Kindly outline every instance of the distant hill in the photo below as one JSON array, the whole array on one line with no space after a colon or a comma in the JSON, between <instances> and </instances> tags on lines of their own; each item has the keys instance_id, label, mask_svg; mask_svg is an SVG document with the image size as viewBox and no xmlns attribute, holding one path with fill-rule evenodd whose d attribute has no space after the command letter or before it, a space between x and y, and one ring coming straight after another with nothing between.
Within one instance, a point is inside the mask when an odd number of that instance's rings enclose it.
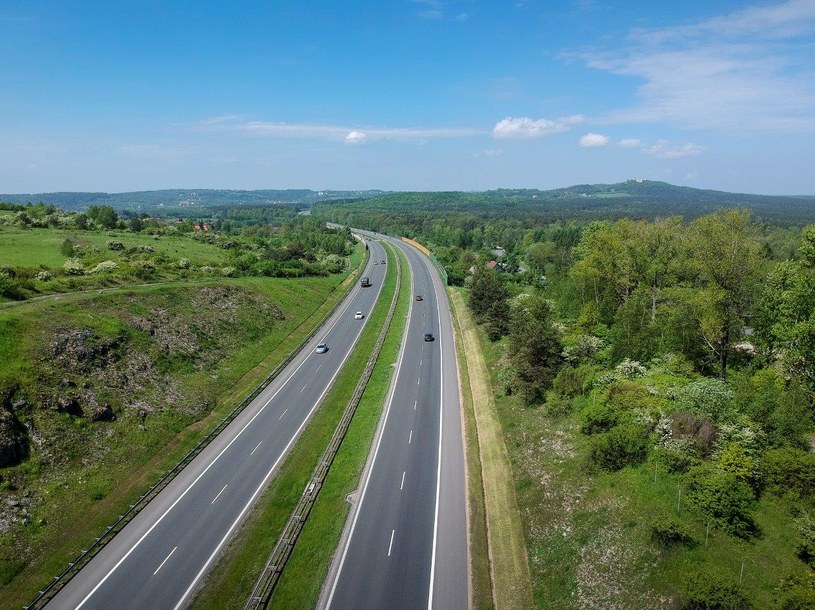
<instances>
[{"instance_id":1,"label":"distant hill","mask_svg":"<svg viewBox=\"0 0 815 610\"><path fill-rule=\"evenodd\" d=\"M163 190L117 193L91 192L65 192L22 194L0 194L0 201L20 204L41 202L54 205L65 210L83 210L92 205L108 205L118 210L149 211L154 208L176 208L180 207L207 208L226 206L263 206L287 204L293 204L307 207L316 202L341 198L364 198L383 194L385 192L376 190L356 191L316 191L305 189L277 190L181 189L167 189Z\"/></svg>"},{"instance_id":2,"label":"distant hill","mask_svg":"<svg viewBox=\"0 0 815 610\"><path fill-rule=\"evenodd\" d=\"M600 219L667 217L677 215L690 219L724 208L740 207L752 210L756 216L772 224L785 225L802 225L815 223L815 196L773 196L733 193L672 185L664 182L643 180L631 180L617 184L580 185L552 190L520 189L503 189L481 192L429 192L391 193L366 199L364 203L364 211L371 213L377 211L406 214L469 213L484 217L513 217L545 222L573 219L587 220ZM332 216L332 211L363 209L360 201L337 200L317 203L317 210Z\"/></svg>"},{"instance_id":3,"label":"distant hill","mask_svg":"<svg viewBox=\"0 0 815 610\"><path fill-rule=\"evenodd\" d=\"M123 193L71 192L0 195L0 200L12 203L45 202L67 210L82 210L92 205L109 205L118 210L129 210L158 214L162 211L182 215L187 211L240 206L253 207L288 205L306 208L316 205L324 210L361 208L360 212L377 210L416 213L446 211L478 214L485 217L528 216L542 222L575 218L583 219L648 218L681 215L690 219L727 207L746 207L767 222L783 225L801 225L815 223L815 196L769 196L698 189L649 180L629 180L618 184L579 185L551 190L521 189L503 189L480 192L388 192L376 190L342 191L317 191L305 189L271 190L175 189Z\"/></svg>"}]
</instances>

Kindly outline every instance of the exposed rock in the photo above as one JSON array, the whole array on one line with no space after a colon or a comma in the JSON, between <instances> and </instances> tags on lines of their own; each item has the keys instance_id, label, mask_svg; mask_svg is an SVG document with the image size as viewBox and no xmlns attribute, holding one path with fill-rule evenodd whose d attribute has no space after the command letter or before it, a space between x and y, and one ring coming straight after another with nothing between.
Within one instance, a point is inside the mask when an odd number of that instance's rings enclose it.
<instances>
[{"instance_id":1,"label":"exposed rock","mask_svg":"<svg viewBox=\"0 0 815 610\"><path fill-rule=\"evenodd\" d=\"M0 408L0 467L17 464L28 455L28 445L24 427L19 422L13 414L5 408Z\"/></svg>"},{"instance_id":2,"label":"exposed rock","mask_svg":"<svg viewBox=\"0 0 815 610\"><path fill-rule=\"evenodd\" d=\"M90 413L91 421L114 421L116 417L112 409L108 403L104 403L103 405L97 405Z\"/></svg>"},{"instance_id":3,"label":"exposed rock","mask_svg":"<svg viewBox=\"0 0 815 610\"><path fill-rule=\"evenodd\" d=\"M55 402L55 411L67 413L76 416L82 416L83 412L79 400L76 396L66 395L57 396Z\"/></svg>"}]
</instances>

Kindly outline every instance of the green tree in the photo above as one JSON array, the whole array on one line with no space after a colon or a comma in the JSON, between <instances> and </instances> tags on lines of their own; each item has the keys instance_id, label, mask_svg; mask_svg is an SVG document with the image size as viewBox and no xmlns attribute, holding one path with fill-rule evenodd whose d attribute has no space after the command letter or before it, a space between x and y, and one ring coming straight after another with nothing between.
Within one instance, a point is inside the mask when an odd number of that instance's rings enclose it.
<instances>
[{"instance_id":1,"label":"green tree","mask_svg":"<svg viewBox=\"0 0 815 610\"><path fill-rule=\"evenodd\" d=\"M514 375L514 386L519 392L527 404L539 403L556 376L561 362L562 343L559 330L554 326L553 312L549 301L540 296L527 296L520 299L512 312L510 323L509 357Z\"/></svg>"},{"instance_id":2,"label":"green tree","mask_svg":"<svg viewBox=\"0 0 815 610\"><path fill-rule=\"evenodd\" d=\"M705 343L718 360L720 377L726 378L728 362L732 344L745 320L760 270L761 258L761 248L756 229L747 210L725 210L698 219L691 225L690 240L690 252L699 271L703 286L698 300L702 312L701 327Z\"/></svg>"}]
</instances>

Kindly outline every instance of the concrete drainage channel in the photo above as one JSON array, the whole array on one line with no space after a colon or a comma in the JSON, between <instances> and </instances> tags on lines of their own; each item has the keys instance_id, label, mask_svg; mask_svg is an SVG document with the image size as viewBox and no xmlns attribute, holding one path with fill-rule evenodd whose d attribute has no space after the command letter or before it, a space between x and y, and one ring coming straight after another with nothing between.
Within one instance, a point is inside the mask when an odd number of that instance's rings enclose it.
<instances>
[{"instance_id":1,"label":"concrete drainage channel","mask_svg":"<svg viewBox=\"0 0 815 610\"><path fill-rule=\"evenodd\" d=\"M396 285L388 313L373 350L360 379L326 448L312 474L278 541L272 551L251 595L244 606L244 610L256 610L268 607L271 597L318 495L353 418L354 414L369 381L390 327L399 297L401 281L401 261L398 253L389 246L396 256Z\"/></svg>"},{"instance_id":2,"label":"concrete drainage channel","mask_svg":"<svg viewBox=\"0 0 815 610\"><path fill-rule=\"evenodd\" d=\"M165 474L125 512L114 524L110 526L85 550L73 561L69 563L66 569L52 580L23 610L41 609L109 542L144 508L199 454L273 381L322 328L327 320L336 312L355 285L355 277L347 286L346 292L312 330L273 370L257 388L237 405L221 422L202 439L174 466ZM370 254L366 252L366 257L359 269L363 269Z\"/></svg>"}]
</instances>

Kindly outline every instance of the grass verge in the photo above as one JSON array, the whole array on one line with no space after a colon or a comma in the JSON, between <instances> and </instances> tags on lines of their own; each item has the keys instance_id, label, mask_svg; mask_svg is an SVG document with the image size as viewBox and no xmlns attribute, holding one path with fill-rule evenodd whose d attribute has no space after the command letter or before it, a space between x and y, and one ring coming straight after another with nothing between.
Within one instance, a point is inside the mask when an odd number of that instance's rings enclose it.
<instances>
[{"instance_id":1,"label":"grass verge","mask_svg":"<svg viewBox=\"0 0 815 610\"><path fill-rule=\"evenodd\" d=\"M471 394L477 431L486 511L486 522L495 606L499 608L533 608L531 581L521 520L513 485L512 470L502 431L496 415L494 396L488 370L481 349L477 328L465 305L461 290L452 289L451 293L453 306L461 331L462 351L466 359Z\"/></svg>"},{"instance_id":2,"label":"grass verge","mask_svg":"<svg viewBox=\"0 0 815 610\"><path fill-rule=\"evenodd\" d=\"M467 357L458 311L461 304L460 290L448 288L453 314L457 357L459 368L461 398L464 410L464 422L468 486L469 536L469 545L471 580L471 607L475 610L488 610L494 608L486 516L483 474L480 456L478 433L475 417L474 403Z\"/></svg>"},{"instance_id":3,"label":"grass verge","mask_svg":"<svg viewBox=\"0 0 815 610\"><path fill-rule=\"evenodd\" d=\"M386 317L396 283L394 254L388 251L388 272L380 298L370 316L367 327L330 391L251 513L232 540L190 605L193 610L232 608L242 607L302 492L317 461L325 448L360 377ZM357 446L361 419L366 418L368 390L366 391L340 450L278 585L273 600L274 607L289 579L305 577L307 583L294 590L295 601L290 607L303 608L315 605L324 574L314 560L307 560L303 570L300 556L327 553L325 571L336 543L325 537L313 537L312 530L325 520L324 503L332 493L334 474L347 468L344 456L349 446L356 446L358 451L364 450L363 463L371 442ZM378 382L378 363L368 387ZM390 339L390 334L378 362L383 362ZM341 530L347 508L342 506L343 512L338 521ZM396 327L400 315L398 308L392 328ZM337 511L328 518L338 519ZM376 425L367 423L372 430Z\"/></svg>"}]
</instances>

